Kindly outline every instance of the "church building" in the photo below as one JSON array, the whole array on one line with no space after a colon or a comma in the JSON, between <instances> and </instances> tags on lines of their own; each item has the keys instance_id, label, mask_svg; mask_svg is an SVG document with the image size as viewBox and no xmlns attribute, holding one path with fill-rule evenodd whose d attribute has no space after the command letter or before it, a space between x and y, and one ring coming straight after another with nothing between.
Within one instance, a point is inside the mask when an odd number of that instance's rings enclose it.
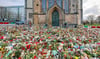
<instances>
[{"instance_id":1,"label":"church building","mask_svg":"<svg viewBox=\"0 0 100 59\"><path fill-rule=\"evenodd\" d=\"M26 19L29 23L30 21L35 25L48 24L50 26L60 26L64 24L66 22L68 24L76 24L80 25L82 22L82 10L83 12L82 5L82 0L25 0L25 7L26 15L25 13L26 17Z\"/></svg>"}]
</instances>

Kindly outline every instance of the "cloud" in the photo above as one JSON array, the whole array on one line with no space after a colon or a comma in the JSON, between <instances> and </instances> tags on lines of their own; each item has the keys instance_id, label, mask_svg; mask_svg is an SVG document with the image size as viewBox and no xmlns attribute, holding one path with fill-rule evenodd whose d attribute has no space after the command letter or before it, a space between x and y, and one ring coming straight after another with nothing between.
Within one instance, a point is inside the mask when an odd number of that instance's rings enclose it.
<instances>
[{"instance_id":1,"label":"cloud","mask_svg":"<svg viewBox=\"0 0 100 59\"><path fill-rule=\"evenodd\" d=\"M83 17L85 20L87 16L90 15L97 15L95 16L100 15L100 0L83 0Z\"/></svg>"},{"instance_id":2,"label":"cloud","mask_svg":"<svg viewBox=\"0 0 100 59\"><path fill-rule=\"evenodd\" d=\"M100 13L99 8L100 7L96 5L94 6L93 6L85 10L84 13L85 15L90 14L90 13L96 15L94 14L99 15Z\"/></svg>"},{"instance_id":3,"label":"cloud","mask_svg":"<svg viewBox=\"0 0 100 59\"><path fill-rule=\"evenodd\" d=\"M89 0L83 0L83 3L85 3Z\"/></svg>"}]
</instances>

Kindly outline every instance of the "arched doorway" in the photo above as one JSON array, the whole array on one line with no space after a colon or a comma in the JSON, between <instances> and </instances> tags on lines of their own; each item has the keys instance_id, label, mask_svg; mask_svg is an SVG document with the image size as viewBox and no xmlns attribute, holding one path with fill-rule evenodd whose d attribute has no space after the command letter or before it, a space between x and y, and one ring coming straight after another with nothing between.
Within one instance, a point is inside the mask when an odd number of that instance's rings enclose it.
<instances>
[{"instance_id":1,"label":"arched doorway","mask_svg":"<svg viewBox=\"0 0 100 59\"><path fill-rule=\"evenodd\" d=\"M59 12L56 10L55 9L52 13L52 26L59 26Z\"/></svg>"},{"instance_id":2,"label":"arched doorway","mask_svg":"<svg viewBox=\"0 0 100 59\"><path fill-rule=\"evenodd\" d=\"M50 8L47 12L47 16L46 14L47 18L47 22L50 27L52 26L61 26L59 25L64 24L63 23L65 17L63 9L62 9L56 4ZM54 16L54 14L56 15L58 16ZM58 24L58 25L57 25L57 24Z\"/></svg>"}]
</instances>

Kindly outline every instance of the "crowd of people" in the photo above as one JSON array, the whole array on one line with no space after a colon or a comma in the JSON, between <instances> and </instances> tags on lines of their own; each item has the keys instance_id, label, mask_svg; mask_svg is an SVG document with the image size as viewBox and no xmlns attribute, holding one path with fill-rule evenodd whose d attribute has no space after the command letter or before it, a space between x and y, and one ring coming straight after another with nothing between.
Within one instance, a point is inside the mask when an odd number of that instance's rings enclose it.
<instances>
[{"instance_id":1,"label":"crowd of people","mask_svg":"<svg viewBox=\"0 0 100 59\"><path fill-rule=\"evenodd\" d=\"M31 26L32 27L25 25L20 25L16 26L0 26L0 59L94 59L92 58L100 59L100 29L98 28L86 28L82 27L76 28L62 28L58 27L44 28L42 27L37 29L37 27Z\"/></svg>"}]
</instances>

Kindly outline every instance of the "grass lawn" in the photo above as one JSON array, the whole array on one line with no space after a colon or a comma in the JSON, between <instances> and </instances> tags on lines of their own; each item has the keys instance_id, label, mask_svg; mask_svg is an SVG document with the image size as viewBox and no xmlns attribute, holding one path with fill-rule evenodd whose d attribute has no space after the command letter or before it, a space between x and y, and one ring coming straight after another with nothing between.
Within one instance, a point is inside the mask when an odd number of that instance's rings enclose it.
<instances>
[{"instance_id":1,"label":"grass lawn","mask_svg":"<svg viewBox=\"0 0 100 59\"><path fill-rule=\"evenodd\" d=\"M84 26L100 26L100 24L87 24Z\"/></svg>"}]
</instances>

